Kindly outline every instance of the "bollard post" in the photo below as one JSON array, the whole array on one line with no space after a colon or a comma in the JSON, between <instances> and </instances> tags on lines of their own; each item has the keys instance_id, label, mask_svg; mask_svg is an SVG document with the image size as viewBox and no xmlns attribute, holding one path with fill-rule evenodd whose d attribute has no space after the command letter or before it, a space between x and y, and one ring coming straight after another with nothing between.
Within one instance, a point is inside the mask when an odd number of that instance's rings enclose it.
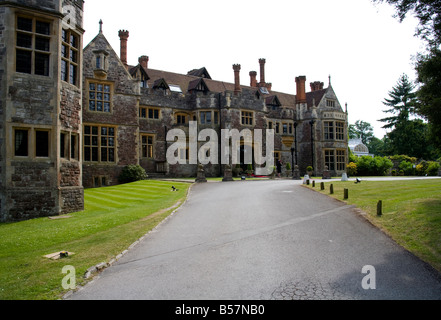
<instances>
[{"instance_id":1,"label":"bollard post","mask_svg":"<svg viewBox=\"0 0 441 320\"><path fill-rule=\"evenodd\" d=\"M382 214L382 200L379 200L377 204L377 216L381 216Z\"/></svg>"},{"instance_id":2,"label":"bollard post","mask_svg":"<svg viewBox=\"0 0 441 320\"><path fill-rule=\"evenodd\" d=\"M322 191L323 190L325 189L324 182L321 182L320 186Z\"/></svg>"},{"instance_id":3,"label":"bollard post","mask_svg":"<svg viewBox=\"0 0 441 320\"><path fill-rule=\"evenodd\" d=\"M348 199L348 190L346 187L344 190L344 199Z\"/></svg>"},{"instance_id":4,"label":"bollard post","mask_svg":"<svg viewBox=\"0 0 441 320\"><path fill-rule=\"evenodd\" d=\"M313 180L312 183L312 187L316 188L315 187L315 180Z\"/></svg>"},{"instance_id":5,"label":"bollard post","mask_svg":"<svg viewBox=\"0 0 441 320\"><path fill-rule=\"evenodd\" d=\"M330 184L330 194L333 194L334 192L333 184Z\"/></svg>"},{"instance_id":6,"label":"bollard post","mask_svg":"<svg viewBox=\"0 0 441 320\"><path fill-rule=\"evenodd\" d=\"M309 185L310 184L310 180L308 180L310 179L306 180L306 184Z\"/></svg>"}]
</instances>

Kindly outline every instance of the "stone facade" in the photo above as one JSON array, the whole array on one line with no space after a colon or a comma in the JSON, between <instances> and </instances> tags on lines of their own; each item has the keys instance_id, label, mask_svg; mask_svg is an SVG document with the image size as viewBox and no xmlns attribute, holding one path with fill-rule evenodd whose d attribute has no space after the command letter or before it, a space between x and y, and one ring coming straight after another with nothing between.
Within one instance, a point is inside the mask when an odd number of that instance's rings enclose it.
<instances>
[{"instance_id":1,"label":"stone facade","mask_svg":"<svg viewBox=\"0 0 441 320\"><path fill-rule=\"evenodd\" d=\"M144 55L139 58L139 65L127 65L127 53L130 47L128 30L118 32L121 42L120 57L113 51L101 30L99 34L84 50L84 61L83 122L106 126L115 124L117 133L117 155L123 154L127 157L117 157L112 161L84 161L84 172L99 172L99 176L106 175L106 182L116 183L121 168L128 164L141 164L150 176L178 176L197 177L197 164L167 164L166 151L174 143L166 140L167 131L179 128L189 135L189 121L197 121L199 132L206 128L212 128L220 135L221 129L251 129L275 129L275 157L283 162L283 173L287 175L286 163L298 165L301 173L306 173L306 166L313 166L315 174L321 175L327 165L334 176L344 172L347 159L347 114L342 108L330 84L326 89L321 81L310 83L311 92L306 92L306 76L296 77L297 95L272 91L272 84L265 81L265 59L259 59L260 79L258 83L256 71L250 71L250 86L240 85L241 65L233 64L232 83L213 80L205 67L181 74L148 68L149 57ZM100 79L108 81L114 89L111 103L113 109L103 112L96 112L94 104L90 105L88 83ZM206 177L223 175L223 165L209 163L203 167ZM84 174L84 187L92 187L95 181L97 186L102 185L97 178ZM106 58L106 64L101 63L99 68L106 68L98 72L95 61ZM198 150L206 142L198 142ZM233 148L237 151L242 148L239 144ZM191 150L183 150L187 157ZM240 164L243 170L247 169L246 165ZM314 126L311 132L311 119ZM265 154L265 142L262 148ZM119 94L124 94L123 100Z\"/></svg>"},{"instance_id":2,"label":"stone facade","mask_svg":"<svg viewBox=\"0 0 441 320\"><path fill-rule=\"evenodd\" d=\"M101 21L98 35L83 49L83 0L28 0L0 1L0 221L12 221L79 211L84 207L83 187L87 188L117 184L120 171L128 164L138 164L144 167L150 177L182 176L197 177L198 164L168 164L165 152L175 143L166 139L172 129L182 129L188 136L190 121L197 122L197 134L207 128L214 129L220 138L222 129L236 130L275 129L274 156L283 162L283 176L291 172L284 167L286 163L297 165L302 175L308 166L313 166L315 175L322 175L327 167L332 175L341 175L345 170L347 159L347 112L343 110L331 85L325 88L322 82L310 82L311 91L307 93L305 76L295 77L296 95L273 91L272 84L265 81L266 59L259 59L260 79L256 71L249 72L250 86L240 85L241 67L238 63L232 66L232 83L212 79L206 67L190 70L187 75L148 68L149 56L141 55L137 65L128 65L127 53L130 48L129 31L122 29L119 33L121 44L119 56L112 48L104 35ZM202 166L205 176L224 176L225 171L237 172L238 167L221 165L219 161ZM239 167L245 171L244 155L251 151L239 141L229 152L241 155ZM196 154L206 142L197 142L197 150L187 147L176 151L179 158L185 160ZM266 153L265 134L263 141L251 147Z\"/></svg>"},{"instance_id":3,"label":"stone facade","mask_svg":"<svg viewBox=\"0 0 441 320\"><path fill-rule=\"evenodd\" d=\"M82 165L79 157L80 139L82 135L82 83L81 79L83 2L76 0L23 0L19 1L0 1L0 114L1 206L0 221L13 221L61 214L83 209ZM69 55L63 46L67 46L72 57L66 57L69 71L60 67L60 52ZM71 81L62 81L64 74L64 80L71 71ZM74 37L67 40L66 35Z\"/></svg>"}]
</instances>

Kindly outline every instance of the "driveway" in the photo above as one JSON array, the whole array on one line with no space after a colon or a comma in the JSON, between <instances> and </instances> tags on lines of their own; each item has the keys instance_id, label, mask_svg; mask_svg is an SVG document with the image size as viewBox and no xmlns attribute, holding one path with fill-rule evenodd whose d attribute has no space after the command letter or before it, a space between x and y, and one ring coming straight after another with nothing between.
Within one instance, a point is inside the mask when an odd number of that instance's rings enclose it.
<instances>
[{"instance_id":1,"label":"driveway","mask_svg":"<svg viewBox=\"0 0 441 320\"><path fill-rule=\"evenodd\" d=\"M187 202L173 215L113 265L104 270L95 280L68 298L73 300L90 299L211 300L352 299L441 299L441 281L438 273L396 244L388 237L370 224L353 207L301 186L302 181L284 180L265 181L242 181L195 184L192 188Z\"/></svg>"}]
</instances>

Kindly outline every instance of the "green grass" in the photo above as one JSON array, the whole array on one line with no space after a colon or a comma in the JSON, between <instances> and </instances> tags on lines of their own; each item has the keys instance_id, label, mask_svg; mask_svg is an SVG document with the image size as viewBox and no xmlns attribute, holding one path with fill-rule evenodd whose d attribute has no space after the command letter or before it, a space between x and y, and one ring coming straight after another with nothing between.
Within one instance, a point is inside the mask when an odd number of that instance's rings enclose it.
<instances>
[{"instance_id":1,"label":"green grass","mask_svg":"<svg viewBox=\"0 0 441 320\"><path fill-rule=\"evenodd\" d=\"M111 187L85 190L85 211L69 214L70 218L52 220L45 217L21 222L0 224L0 300L31 300L58 299L67 292L62 287L62 280L65 275L61 269L66 265L74 266L76 271L76 285L84 284L83 276L87 269L101 262L107 262L126 249L135 241L152 229L171 213L174 209L165 210L184 200L190 184L166 181L152 181L148 180ZM51 260L42 256L63 250L71 251L75 254L59 260ZM176 193L171 191L172 185L179 189Z\"/></svg>"},{"instance_id":2,"label":"green grass","mask_svg":"<svg viewBox=\"0 0 441 320\"><path fill-rule=\"evenodd\" d=\"M367 213L366 218L373 224L381 229L399 244L425 261L441 272L441 179L432 179L428 180L364 181L360 183L335 181L325 183L325 189L320 191L320 183L316 183L314 189L344 202L355 205ZM377 204L380 199L383 203L382 216L377 216ZM343 200L344 188L348 189L349 196L347 200ZM334 195L330 194L330 183L334 185Z\"/></svg>"}]
</instances>

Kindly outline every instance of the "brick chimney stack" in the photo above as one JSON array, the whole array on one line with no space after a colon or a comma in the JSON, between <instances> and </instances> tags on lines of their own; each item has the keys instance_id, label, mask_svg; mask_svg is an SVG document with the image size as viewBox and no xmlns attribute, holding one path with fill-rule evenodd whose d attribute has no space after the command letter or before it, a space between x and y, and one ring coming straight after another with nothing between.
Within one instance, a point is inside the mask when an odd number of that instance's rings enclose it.
<instances>
[{"instance_id":1,"label":"brick chimney stack","mask_svg":"<svg viewBox=\"0 0 441 320\"><path fill-rule=\"evenodd\" d=\"M257 73L256 71L252 71L249 73L250 77L250 86L253 87L257 87Z\"/></svg>"},{"instance_id":2,"label":"brick chimney stack","mask_svg":"<svg viewBox=\"0 0 441 320\"><path fill-rule=\"evenodd\" d=\"M138 60L142 67L146 70L148 69L148 67L149 57L144 55L138 58L140 59Z\"/></svg>"},{"instance_id":3,"label":"brick chimney stack","mask_svg":"<svg viewBox=\"0 0 441 320\"><path fill-rule=\"evenodd\" d=\"M240 75L241 65L239 64L235 64L233 65L234 75L234 79L235 77L234 84L235 84L234 93L236 95L241 92L240 81Z\"/></svg>"},{"instance_id":4,"label":"brick chimney stack","mask_svg":"<svg viewBox=\"0 0 441 320\"><path fill-rule=\"evenodd\" d=\"M306 103L306 89L305 85L306 81L306 76L300 76L295 78L296 83L297 91L296 99L297 103Z\"/></svg>"},{"instance_id":5,"label":"brick chimney stack","mask_svg":"<svg viewBox=\"0 0 441 320\"><path fill-rule=\"evenodd\" d=\"M126 67L128 67L127 58L127 45L129 34L130 33L126 30L121 30L119 31L120 43L120 58L123 63Z\"/></svg>"},{"instance_id":6,"label":"brick chimney stack","mask_svg":"<svg viewBox=\"0 0 441 320\"><path fill-rule=\"evenodd\" d=\"M259 86L265 86L265 66L266 60L262 58L263 59L259 59L260 69L260 81Z\"/></svg>"},{"instance_id":7,"label":"brick chimney stack","mask_svg":"<svg viewBox=\"0 0 441 320\"><path fill-rule=\"evenodd\" d=\"M314 81L316 82L311 82L310 84L311 92L317 91L318 90L322 90L324 87L324 83L319 81Z\"/></svg>"}]
</instances>

